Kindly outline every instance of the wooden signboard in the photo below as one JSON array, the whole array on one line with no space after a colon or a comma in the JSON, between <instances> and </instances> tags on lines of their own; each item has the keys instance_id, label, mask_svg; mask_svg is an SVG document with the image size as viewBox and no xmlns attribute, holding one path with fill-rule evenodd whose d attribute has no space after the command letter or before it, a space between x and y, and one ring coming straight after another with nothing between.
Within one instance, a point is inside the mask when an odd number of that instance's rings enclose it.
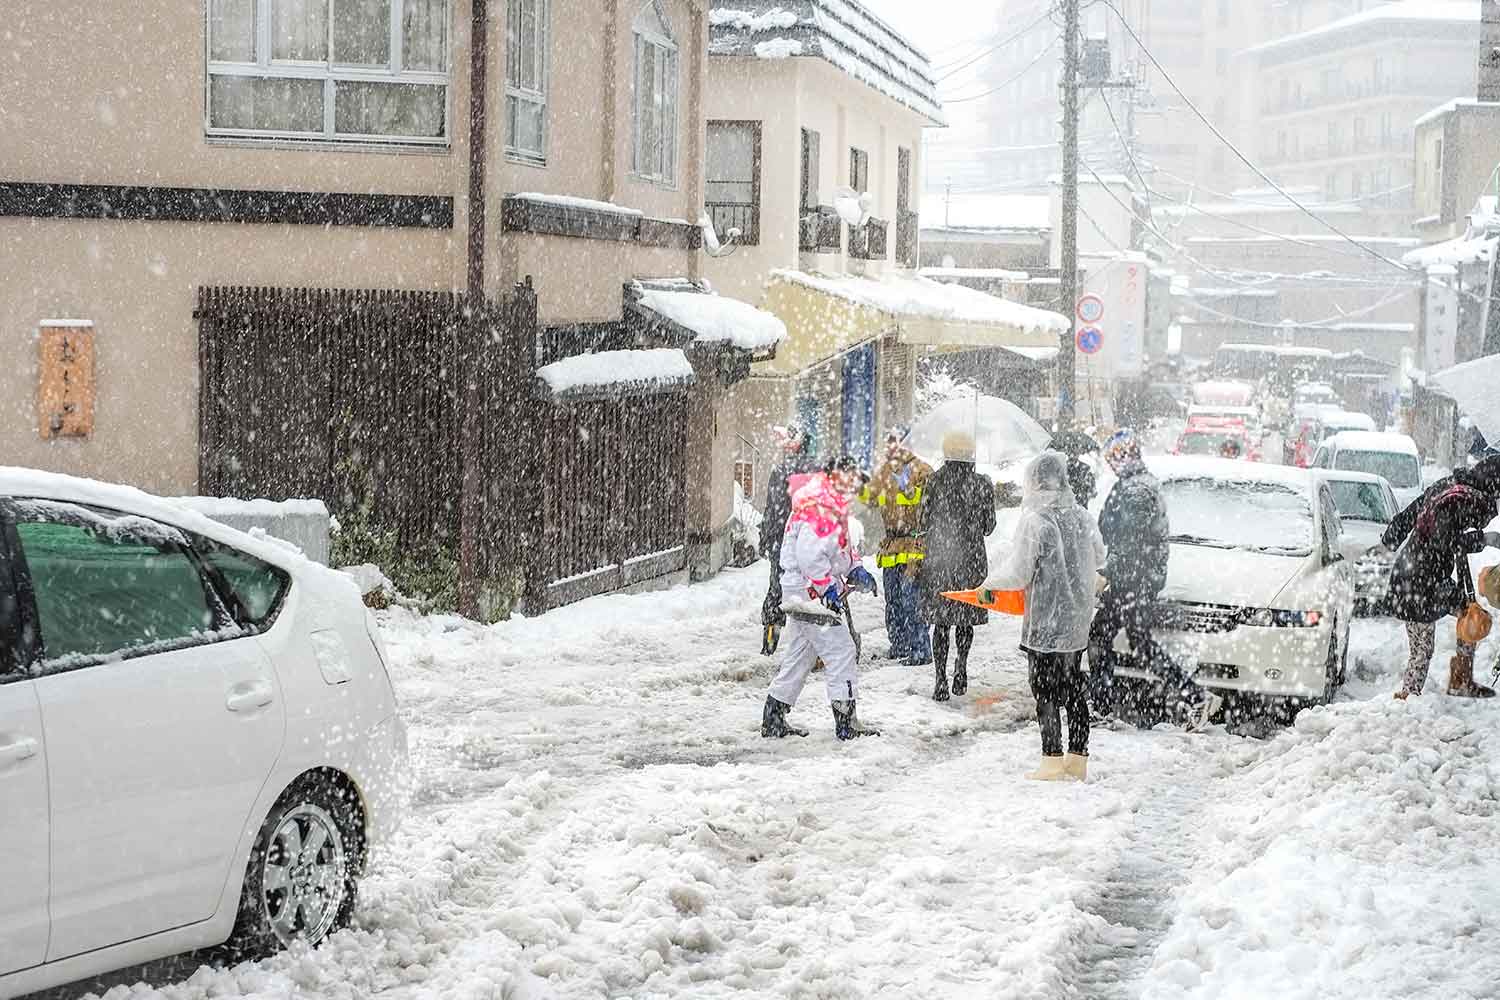
<instances>
[{"instance_id":1,"label":"wooden signboard","mask_svg":"<svg viewBox=\"0 0 1500 1000\"><path fill-rule=\"evenodd\" d=\"M93 431L95 396L95 330L85 320L53 324L45 322L40 327L39 348L38 425L42 439L88 437Z\"/></svg>"}]
</instances>

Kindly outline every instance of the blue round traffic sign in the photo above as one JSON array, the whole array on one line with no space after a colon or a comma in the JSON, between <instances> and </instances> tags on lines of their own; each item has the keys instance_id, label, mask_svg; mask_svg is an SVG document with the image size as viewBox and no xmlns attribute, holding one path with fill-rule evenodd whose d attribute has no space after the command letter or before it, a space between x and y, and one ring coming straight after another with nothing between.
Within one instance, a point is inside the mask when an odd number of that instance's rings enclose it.
<instances>
[{"instance_id":1,"label":"blue round traffic sign","mask_svg":"<svg viewBox=\"0 0 1500 1000\"><path fill-rule=\"evenodd\" d=\"M1089 326L1079 330L1076 337L1077 349L1086 354L1093 354L1099 351L1103 342L1103 332L1096 327Z\"/></svg>"}]
</instances>

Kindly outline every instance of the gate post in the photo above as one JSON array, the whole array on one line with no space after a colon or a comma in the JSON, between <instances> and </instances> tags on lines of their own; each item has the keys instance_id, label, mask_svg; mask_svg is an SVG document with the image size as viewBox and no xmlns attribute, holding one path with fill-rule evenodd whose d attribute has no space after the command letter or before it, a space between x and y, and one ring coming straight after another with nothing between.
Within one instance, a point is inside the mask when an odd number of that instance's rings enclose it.
<instances>
[{"instance_id":1,"label":"gate post","mask_svg":"<svg viewBox=\"0 0 1500 1000\"><path fill-rule=\"evenodd\" d=\"M482 404L487 387L482 377L481 363L485 355L487 309L482 297L455 296L457 331L459 385L461 478L458 559L458 609L460 614L475 620L481 617L479 567L484 508L482 454L486 408Z\"/></svg>"}]
</instances>

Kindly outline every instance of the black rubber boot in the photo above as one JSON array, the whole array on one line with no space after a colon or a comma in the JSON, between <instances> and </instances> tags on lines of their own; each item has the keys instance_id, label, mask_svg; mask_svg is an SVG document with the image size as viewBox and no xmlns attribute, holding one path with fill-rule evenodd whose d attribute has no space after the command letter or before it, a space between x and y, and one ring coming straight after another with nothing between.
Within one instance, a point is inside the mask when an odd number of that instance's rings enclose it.
<instances>
[{"instance_id":1,"label":"black rubber boot","mask_svg":"<svg viewBox=\"0 0 1500 1000\"><path fill-rule=\"evenodd\" d=\"M786 720L786 714L792 707L768 695L763 710L763 717L761 735L768 738L781 738L791 735L806 737L809 732L789 725Z\"/></svg>"},{"instance_id":2,"label":"black rubber boot","mask_svg":"<svg viewBox=\"0 0 1500 1000\"><path fill-rule=\"evenodd\" d=\"M935 687L932 697L934 701L943 702L949 700L950 696L947 674L945 665L940 664L936 667L935 678Z\"/></svg>"},{"instance_id":3,"label":"black rubber boot","mask_svg":"<svg viewBox=\"0 0 1500 1000\"><path fill-rule=\"evenodd\" d=\"M879 731L863 724L858 720L856 712L856 702L851 700L831 701L831 706L835 721L835 736L841 740L849 740L863 736L880 736Z\"/></svg>"},{"instance_id":4,"label":"black rubber boot","mask_svg":"<svg viewBox=\"0 0 1500 1000\"><path fill-rule=\"evenodd\" d=\"M773 655L778 649L781 626L773 623L765 625L763 632L763 642L761 654L768 656Z\"/></svg>"},{"instance_id":5,"label":"black rubber boot","mask_svg":"<svg viewBox=\"0 0 1500 1000\"><path fill-rule=\"evenodd\" d=\"M968 685L967 670L966 663L961 660L956 665L952 680L951 691L954 696L961 696L966 694Z\"/></svg>"}]
</instances>

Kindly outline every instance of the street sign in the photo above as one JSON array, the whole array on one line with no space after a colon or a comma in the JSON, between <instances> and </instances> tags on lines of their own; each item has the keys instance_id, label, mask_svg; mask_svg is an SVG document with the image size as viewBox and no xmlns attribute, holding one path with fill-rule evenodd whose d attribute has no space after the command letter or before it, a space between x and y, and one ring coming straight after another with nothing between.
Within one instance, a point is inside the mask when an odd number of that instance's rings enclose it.
<instances>
[{"instance_id":1,"label":"street sign","mask_svg":"<svg viewBox=\"0 0 1500 1000\"><path fill-rule=\"evenodd\" d=\"M1079 330L1076 337L1076 343L1079 350L1084 353L1092 355L1098 352L1102 346L1104 337L1103 333L1098 327L1088 326Z\"/></svg>"},{"instance_id":2,"label":"street sign","mask_svg":"<svg viewBox=\"0 0 1500 1000\"><path fill-rule=\"evenodd\" d=\"M1098 323L1104 314L1104 303L1100 296L1091 293L1083 296L1078 300L1076 311L1077 317L1083 323L1091 326Z\"/></svg>"}]
</instances>

